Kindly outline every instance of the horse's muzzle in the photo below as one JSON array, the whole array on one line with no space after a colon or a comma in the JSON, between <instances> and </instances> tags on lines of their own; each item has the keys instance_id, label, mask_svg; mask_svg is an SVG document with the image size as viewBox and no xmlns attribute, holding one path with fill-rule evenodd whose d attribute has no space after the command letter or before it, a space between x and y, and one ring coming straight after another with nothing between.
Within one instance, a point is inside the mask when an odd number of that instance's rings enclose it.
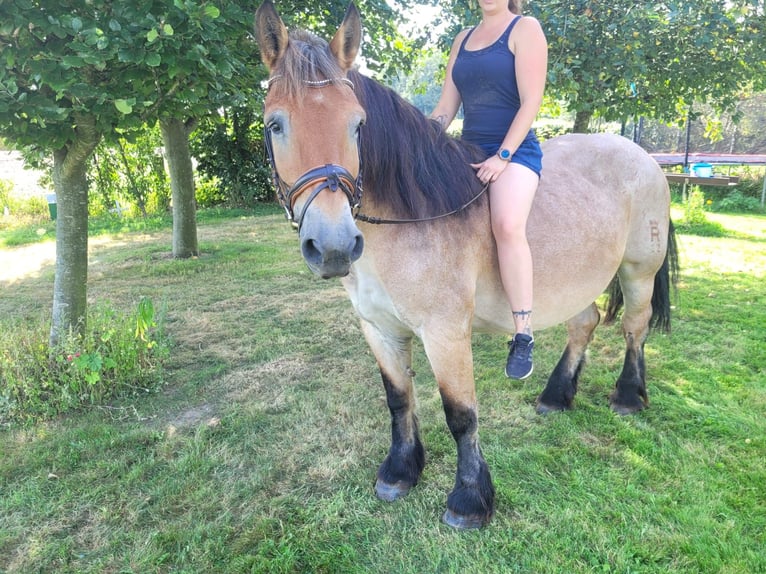
<instances>
[{"instance_id":1,"label":"horse's muzzle","mask_svg":"<svg viewBox=\"0 0 766 574\"><path fill-rule=\"evenodd\" d=\"M365 240L350 216L340 224L332 225L304 225L301 231L301 252L310 270L317 275L325 279L336 277L343 277L349 274L351 265L362 255ZM306 219L314 222L314 217Z\"/></svg>"}]
</instances>

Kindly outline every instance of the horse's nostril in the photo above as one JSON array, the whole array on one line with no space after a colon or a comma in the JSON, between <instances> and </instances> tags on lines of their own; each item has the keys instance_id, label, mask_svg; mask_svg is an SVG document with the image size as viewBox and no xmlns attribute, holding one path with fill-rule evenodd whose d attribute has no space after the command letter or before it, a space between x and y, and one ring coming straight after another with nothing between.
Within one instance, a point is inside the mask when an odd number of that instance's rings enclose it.
<instances>
[{"instance_id":1,"label":"horse's nostril","mask_svg":"<svg viewBox=\"0 0 766 574\"><path fill-rule=\"evenodd\" d=\"M302 254L305 260L309 263L317 263L321 262L322 254L316 243L313 239L308 239L303 241L301 247Z\"/></svg>"},{"instance_id":2,"label":"horse's nostril","mask_svg":"<svg viewBox=\"0 0 766 574\"><path fill-rule=\"evenodd\" d=\"M364 246L364 239L362 234L358 233L355 238L353 250L352 248L351 253L351 261L355 261L360 258L363 252Z\"/></svg>"}]
</instances>

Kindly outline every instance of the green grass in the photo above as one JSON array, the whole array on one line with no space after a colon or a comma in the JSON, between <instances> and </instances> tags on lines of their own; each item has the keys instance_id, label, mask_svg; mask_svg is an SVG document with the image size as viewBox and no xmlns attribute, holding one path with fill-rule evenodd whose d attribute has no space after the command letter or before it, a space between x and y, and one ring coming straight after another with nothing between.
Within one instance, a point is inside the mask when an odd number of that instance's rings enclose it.
<instances>
[{"instance_id":1,"label":"green grass","mask_svg":"<svg viewBox=\"0 0 766 574\"><path fill-rule=\"evenodd\" d=\"M0 572L114 573L368 572L523 573L733 573L766 572L766 375L766 248L766 217L709 215L726 230L722 237L680 234L682 273L671 336L654 334L646 346L650 408L634 417L615 416L605 400L622 365L623 342L617 326L598 329L572 412L543 417L534 414L534 401L564 346L563 326L537 333L536 373L525 382L510 382L501 375L505 349L503 337L475 336L475 357L482 446L498 491L496 516L489 526L477 532L455 532L439 522L454 479L456 449L445 425L439 395L420 346L416 347L414 366L427 464L420 483L406 498L391 505L375 499L372 487L377 467L387 452L390 431L383 386L339 282L315 279L302 263L295 235L276 209L263 212L203 220L198 227L202 257L186 261L171 260L169 228L105 235L92 242L89 298L129 309L144 294L165 310L165 329L175 344L165 375L167 386L158 394L91 407L74 416L0 432ZM50 305L51 264L2 284L0 317L32 321Z\"/></svg>"}]
</instances>

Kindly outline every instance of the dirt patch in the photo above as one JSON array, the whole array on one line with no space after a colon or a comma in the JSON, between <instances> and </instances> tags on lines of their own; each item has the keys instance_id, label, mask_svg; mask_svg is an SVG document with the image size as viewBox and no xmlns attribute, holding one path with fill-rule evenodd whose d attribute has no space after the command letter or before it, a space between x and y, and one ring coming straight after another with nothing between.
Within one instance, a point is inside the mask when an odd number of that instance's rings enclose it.
<instances>
[{"instance_id":1,"label":"dirt patch","mask_svg":"<svg viewBox=\"0 0 766 574\"><path fill-rule=\"evenodd\" d=\"M288 386L293 382L303 380L311 369L304 359L292 357L285 357L251 368L239 369L228 374L217 384L225 392L226 402L267 401L273 404L279 402L283 393L281 389Z\"/></svg>"},{"instance_id":2,"label":"dirt patch","mask_svg":"<svg viewBox=\"0 0 766 574\"><path fill-rule=\"evenodd\" d=\"M171 436L182 430L193 428L203 425L210 427L214 427L220 425L220 418L215 416L216 408L213 404L203 403L177 413L170 418L165 425L167 434Z\"/></svg>"},{"instance_id":3,"label":"dirt patch","mask_svg":"<svg viewBox=\"0 0 766 574\"><path fill-rule=\"evenodd\" d=\"M55 264L56 250L55 242L48 242L0 250L0 282L6 282L10 284L28 277L37 277L45 267Z\"/></svg>"},{"instance_id":4,"label":"dirt patch","mask_svg":"<svg viewBox=\"0 0 766 574\"><path fill-rule=\"evenodd\" d=\"M210 383L210 389L219 397L214 400L189 407L179 412L170 413L153 420L153 424L163 427L170 436L182 431L203 426L214 427L220 425L220 413L235 403L247 403L261 406L266 411L278 410L286 401L287 388L293 383L304 379L310 367L303 359L292 358L279 359L256 367L237 369Z\"/></svg>"}]
</instances>

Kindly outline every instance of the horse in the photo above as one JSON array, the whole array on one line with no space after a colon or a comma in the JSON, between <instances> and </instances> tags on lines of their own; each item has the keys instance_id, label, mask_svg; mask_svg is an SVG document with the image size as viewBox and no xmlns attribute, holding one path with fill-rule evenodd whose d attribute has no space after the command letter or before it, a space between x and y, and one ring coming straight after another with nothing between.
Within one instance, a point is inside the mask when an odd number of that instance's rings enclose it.
<instances>
[{"instance_id":1,"label":"horse","mask_svg":"<svg viewBox=\"0 0 766 574\"><path fill-rule=\"evenodd\" d=\"M416 413L411 363L413 339L419 337L438 385L447 424L458 450L455 486L448 496L443 521L456 529L481 528L494 514L494 486L479 444L478 417L471 344L472 332L512 333L512 316L499 276L496 249L490 226L487 194L469 164L479 159L479 150L450 136L392 90L359 73L354 66L362 35L361 16L352 2L330 43L304 30L288 30L269 0L256 10L255 33L262 60L269 72L264 105L264 136L277 195L298 234L302 256L311 271L322 278L341 278L379 367L391 420L391 449L376 472L375 493L382 501L398 500L417 484L426 461ZM528 238L533 256L535 323L539 329L566 322L568 338L565 350L535 404L539 413L572 409L586 349L602 316L595 302L606 290L611 294L605 315L612 322L620 311L626 347L624 364L609 400L612 409L621 414L635 413L648 405L643 345L651 328L669 329L671 289L678 268L667 181L656 162L638 146L621 136L570 134L543 142L543 171L528 222Z\"/></svg>"}]
</instances>

